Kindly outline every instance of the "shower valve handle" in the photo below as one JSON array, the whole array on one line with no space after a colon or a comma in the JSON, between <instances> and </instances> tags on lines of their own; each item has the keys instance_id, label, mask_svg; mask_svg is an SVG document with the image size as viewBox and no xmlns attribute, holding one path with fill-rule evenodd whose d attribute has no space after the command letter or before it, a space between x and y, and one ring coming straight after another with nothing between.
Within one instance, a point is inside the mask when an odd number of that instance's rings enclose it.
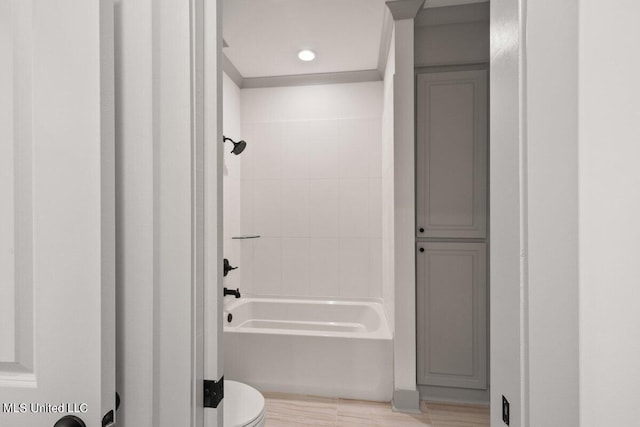
<instances>
[{"instance_id":1,"label":"shower valve handle","mask_svg":"<svg viewBox=\"0 0 640 427\"><path fill-rule=\"evenodd\" d=\"M237 269L239 267L234 267L230 265L229 260L225 258L223 262L223 276L226 277L230 271Z\"/></svg>"}]
</instances>

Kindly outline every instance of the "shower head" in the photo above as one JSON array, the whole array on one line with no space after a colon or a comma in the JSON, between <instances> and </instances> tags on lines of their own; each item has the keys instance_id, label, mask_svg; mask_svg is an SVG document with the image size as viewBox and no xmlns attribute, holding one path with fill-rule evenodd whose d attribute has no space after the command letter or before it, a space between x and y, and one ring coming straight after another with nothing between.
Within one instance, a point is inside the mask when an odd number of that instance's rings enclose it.
<instances>
[{"instance_id":1,"label":"shower head","mask_svg":"<svg viewBox=\"0 0 640 427\"><path fill-rule=\"evenodd\" d=\"M238 155L243 152L247 145L245 141L241 140L238 142L233 141L231 138L225 137L223 135L223 142L227 142L227 141L231 142L235 145L234 146L231 152L232 153L236 155Z\"/></svg>"},{"instance_id":2,"label":"shower head","mask_svg":"<svg viewBox=\"0 0 640 427\"><path fill-rule=\"evenodd\" d=\"M238 142L234 142L234 148L232 149L232 153L236 155L238 155L243 152L246 147L247 143L243 140L242 140Z\"/></svg>"}]
</instances>

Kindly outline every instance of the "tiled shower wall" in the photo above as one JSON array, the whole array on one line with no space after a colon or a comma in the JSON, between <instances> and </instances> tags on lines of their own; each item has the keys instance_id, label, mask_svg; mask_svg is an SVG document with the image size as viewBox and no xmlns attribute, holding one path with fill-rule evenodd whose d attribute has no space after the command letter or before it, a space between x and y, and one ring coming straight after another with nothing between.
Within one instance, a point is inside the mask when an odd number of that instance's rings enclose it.
<instances>
[{"instance_id":1,"label":"tiled shower wall","mask_svg":"<svg viewBox=\"0 0 640 427\"><path fill-rule=\"evenodd\" d=\"M249 145L241 157L240 228L243 235L261 235L259 239L245 240L240 243L242 279L245 294L264 296L315 296L382 297L382 225L381 136L382 86L379 82L336 85L242 90L242 135Z\"/></svg>"},{"instance_id":2,"label":"tiled shower wall","mask_svg":"<svg viewBox=\"0 0 640 427\"><path fill-rule=\"evenodd\" d=\"M240 260L241 241L232 239L232 237L240 235L241 230L239 213L241 208L240 200L241 178L241 157L235 155L230 152L233 147L228 141L224 146L223 185L223 202L224 210L223 214L224 254L232 266L237 266ZM223 78L223 135L237 141L241 139L241 129L240 88L224 73ZM245 269L237 269L224 278L224 286L233 289L242 287L242 274Z\"/></svg>"}]
</instances>

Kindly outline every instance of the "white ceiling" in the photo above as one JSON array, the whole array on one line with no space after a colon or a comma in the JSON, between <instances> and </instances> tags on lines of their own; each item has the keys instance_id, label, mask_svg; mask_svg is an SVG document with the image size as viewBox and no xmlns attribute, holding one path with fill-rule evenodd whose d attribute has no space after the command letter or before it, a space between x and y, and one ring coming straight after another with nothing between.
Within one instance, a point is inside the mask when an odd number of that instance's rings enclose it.
<instances>
[{"instance_id":1,"label":"white ceiling","mask_svg":"<svg viewBox=\"0 0 640 427\"><path fill-rule=\"evenodd\" d=\"M385 0L223 0L223 36L229 46L223 50L244 78L350 71L373 70L377 68L385 5ZM316 60L306 63L297 59L297 52L305 48L314 50L317 54Z\"/></svg>"}]
</instances>

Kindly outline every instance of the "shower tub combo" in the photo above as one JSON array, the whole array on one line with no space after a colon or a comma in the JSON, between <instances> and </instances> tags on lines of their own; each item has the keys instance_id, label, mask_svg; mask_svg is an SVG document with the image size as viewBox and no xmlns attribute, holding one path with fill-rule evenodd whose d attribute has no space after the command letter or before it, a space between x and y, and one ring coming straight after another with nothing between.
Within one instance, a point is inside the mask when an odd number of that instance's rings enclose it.
<instances>
[{"instance_id":1,"label":"shower tub combo","mask_svg":"<svg viewBox=\"0 0 640 427\"><path fill-rule=\"evenodd\" d=\"M224 343L225 377L250 384L263 391L285 392L321 396L384 401L390 401L392 393L393 354L392 337L381 303L374 301L355 300L357 301L274 298L241 298L226 306L224 313Z\"/></svg>"}]
</instances>

